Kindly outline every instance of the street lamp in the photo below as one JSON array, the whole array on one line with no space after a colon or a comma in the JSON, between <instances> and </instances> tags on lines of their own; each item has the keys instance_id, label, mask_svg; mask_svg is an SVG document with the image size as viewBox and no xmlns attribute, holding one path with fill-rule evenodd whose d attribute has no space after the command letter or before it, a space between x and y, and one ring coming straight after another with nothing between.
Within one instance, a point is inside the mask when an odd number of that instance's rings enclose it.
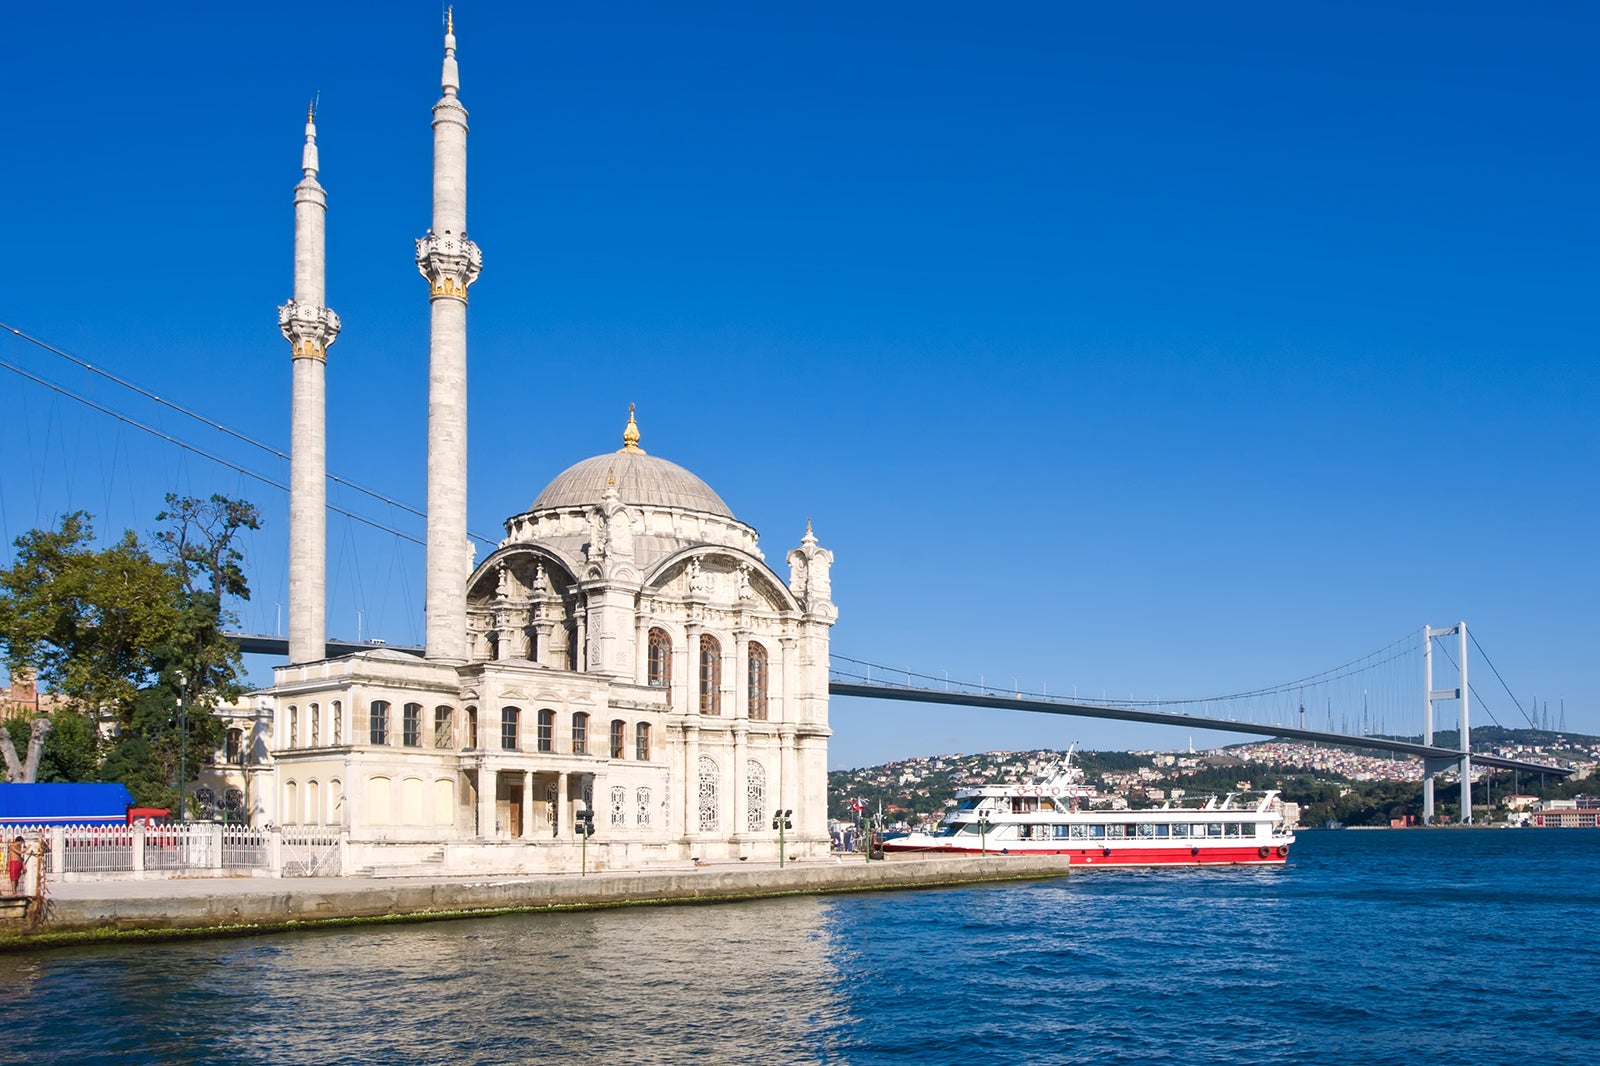
<instances>
[{"instance_id":1,"label":"street lamp","mask_svg":"<svg viewBox=\"0 0 1600 1066\"><path fill-rule=\"evenodd\" d=\"M580 837L581 845L581 876L586 876L586 847L588 838L595 833L594 817L592 808L586 806L575 813L575 830Z\"/></svg>"},{"instance_id":2,"label":"street lamp","mask_svg":"<svg viewBox=\"0 0 1600 1066\"><path fill-rule=\"evenodd\" d=\"M986 857L986 832L990 825L989 821L986 814L980 813L978 817L978 826L980 830L980 848L981 856Z\"/></svg>"},{"instance_id":3,"label":"street lamp","mask_svg":"<svg viewBox=\"0 0 1600 1066\"><path fill-rule=\"evenodd\" d=\"M177 716L180 735L180 761L177 786L180 823L185 823L187 819L185 796L186 790L186 741L185 678L183 671L175 671L174 677L178 686L177 699Z\"/></svg>"},{"instance_id":4,"label":"street lamp","mask_svg":"<svg viewBox=\"0 0 1600 1066\"><path fill-rule=\"evenodd\" d=\"M786 847L785 840L785 831L793 828L792 819L793 809L784 809L776 811L772 821L772 828L779 832L779 859L780 869L784 868Z\"/></svg>"}]
</instances>

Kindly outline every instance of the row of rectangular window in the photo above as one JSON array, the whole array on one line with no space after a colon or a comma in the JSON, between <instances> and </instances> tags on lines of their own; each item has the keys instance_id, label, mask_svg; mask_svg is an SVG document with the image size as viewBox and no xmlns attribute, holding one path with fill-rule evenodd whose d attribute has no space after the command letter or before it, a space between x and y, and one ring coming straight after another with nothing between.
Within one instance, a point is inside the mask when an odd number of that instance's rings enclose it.
<instances>
[{"instance_id":1,"label":"row of rectangular window","mask_svg":"<svg viewBox=\"0 0 1600 1066\"><path fill-rule=\"evenodd\" d=\"M389 745L389 704L385 701L374 701L369 708L369 742L374 745ZM520 708L504 707L501 712L501 750L521 750ZM535 750L540 753L555 753L555 711L541 708L536 719ZM421 747L421 704L406 704L402 713L402 746ZM589 713L577 712L572 715L570 755L589 755ZM435 747L448 748L452 746L452 708L441 706L435 710ZM613 759L625 759L627 744L626 722L619 719L611 721L610 754ZM634 737L635 760L648 761L651 756L651 730L648 722L635 724ZM468 749L477 748L477 716L475 707L467 710Z\"/></svg>"}]
</instances>

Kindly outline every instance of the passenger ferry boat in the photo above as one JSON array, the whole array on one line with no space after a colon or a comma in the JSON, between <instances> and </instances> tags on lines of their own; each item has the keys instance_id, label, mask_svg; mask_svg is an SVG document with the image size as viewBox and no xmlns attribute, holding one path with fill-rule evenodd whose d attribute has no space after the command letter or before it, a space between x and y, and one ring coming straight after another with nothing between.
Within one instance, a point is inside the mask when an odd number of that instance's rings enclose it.
<instances>
[{"instance_id":1,"label":"passenger ferry boat","mask_svg":"<svg viewBox=\"0 0 1600 1066\"><path fill-rule=\"evenodd\" d=\"M1071 768L1071 752L1043 784L991 785L956 792L957 807L943 819L937 833L914 833L884 840L883 849L889 852L981 854L1055 854L1069 857L1071 865L1128 866L1183 866L1228 864L1283 865L1295 840L1277 791L1237 792L1187 803L1170 802L1158 807L1119 810L1091 808L1099 793L1081 781L1081 773Z\"/></svg>"}]
</instances>

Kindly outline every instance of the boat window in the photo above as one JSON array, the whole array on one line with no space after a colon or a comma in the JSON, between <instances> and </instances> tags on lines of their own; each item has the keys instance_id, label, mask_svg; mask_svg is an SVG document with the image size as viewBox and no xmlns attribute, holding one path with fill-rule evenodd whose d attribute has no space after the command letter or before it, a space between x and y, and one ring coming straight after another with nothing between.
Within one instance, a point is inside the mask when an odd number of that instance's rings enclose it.
<instances>
[{"instance_id":1,"label":"boat window","mask_svg":"<svg viewBox=\"0 0 1600 1066\"><path fill-rule=\"evenodd\" d=\"M1053 826L1053 834L1056 839L1061 839L1069 837L1069 829L1082 827L1070 827L1066 825L1058 825Z\"/></svg>"},{"instance_id":2,"label":"boat window","mask_svg":"<svg viewBox=\"0 0 1600 1066\"><path fill-rule=\"evenodd\" d=\"M1145 838L1153 837L1157 835L1156 831L1157 827L1151 823L1141 823L1138 827L1138 836ZM1163 825L1162 829L1166 829Z\"/></svg>"},{"instance_id":3,"label":"boat window","mask_svg":"<svg viewBox=\"0 0 1600 1066\"><path fill-rule=\"evenodd\" d=\"M979 799L975 797L970 797L965 799L960 800L956 809L959 811L966 811L975 809L978 805Z\"/></svg>"},{"instance_id":4,"label":"boat window","mask_svg":"<svg viewBox=\"0 0 1600 1066\"><path fill-rule=\"evenodd\" d=\"M1088 827L1089 833L1089 837L1095 839L1105 838L1107 826L1096 824Z\"/></svg>"},{"instance_id":5,"label":"boat window","mask_svg":"<svg viewBox=\"0 0 1600 1066\"><path fill-rule=\"evenodd\" d=\"M1224 835L1228 837L1237 837L1241 836L1242 827L1239 823L1233 822L1225 824L1224 831Z\"/></svg>"},{"instance_id":6,"label":"boat window","mask_svg":"<svg viewBox=\"0 0 1600 1066\"><path fill-rule=\"evenodd\" d=\"M1207 836L1212 837L1221 837L1223 834L1223 828L1221 823L1212 822L1207 824Z\"/></svg>"},{"instance_id":7,"label":"boat window","mask_svg":"<svg viewBox=\"0 0 1600 1066\"><path fill-rule=\"evenodd\" d=\"M1106 827L1106 835L1108 838L1119 839L1125 837L1125 828L1122 824L1111 825Z\"/></svg>"},{"instance_id":8,"label":"boat window","mask_svg":"<svg viewBox=\"0 0 1600 1066\"><path fill-rule=\"evenodd\" d=\"M1080 839L1086 837L1086 826L1082 824L1072 824L1069 828L1071 837Z\"/></svg>"},{"instance_id":9,"label":"boat window","mask_svg":"<svg viewBox=\"0 0 1600 1066\"><path fill-rule=\"evenodd\" d=\"M1189 825L1185 823L1178 823L1171 826L1171 835L1175 838L1186 838L1189 834Z\"/></svg>"}]
</instances>

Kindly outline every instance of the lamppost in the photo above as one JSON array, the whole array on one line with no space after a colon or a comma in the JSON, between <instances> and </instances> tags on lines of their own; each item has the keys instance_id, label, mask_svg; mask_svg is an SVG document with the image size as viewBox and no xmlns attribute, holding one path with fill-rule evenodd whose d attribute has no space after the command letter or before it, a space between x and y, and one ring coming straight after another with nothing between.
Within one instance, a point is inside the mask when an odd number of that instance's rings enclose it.
<instances>
[{"instance_id":1,"label":"lamppost","mask_svg":"<svg viewBox=\"0 0 1600 1066\"><path fill-rule=\"evenodd\" d=\"M595 830L593 810L587 806L575 813L575 830L580 837L581 845L581 876L586 876L586 847L588 838L594 834Z\"/></svg>"},{"instance_id":2,"label":"lamppost","mask_svg":"<svg viewBox=\"0 0 1600 1066\"><path fill-rule=\"evenodd\" d=\"M780 869L784 868L786 847L785 840L785 830L793 828L792 821L792 809L782 809L776 811L772 821L772 828L779 832L779 861Z\"/></svg>"},{"instance_id":3,"label":"lamppost","mask_svg":"<svg viewBox=\"0 0 1600 1066\"><path fill-rule=\"evenodd\" d=\"M978 817L978 825L980 832L980 848L981 856L986 857L986 833L990 824L986 814L980 813Z\"/></svg>"},{"instance_id":4,"label":"lamppost","mask_svg":"<svg viewBox=\"0 0 1600 1066\"><path fill-rule=\"evenodd\" d=\"M177 699L177 717L180 736L180 760L177 786L179 823L185 823L187 819L185 796L186 792L186 742L185 677L181 670L175 672L175 679L178 686Z\"/></svg>"}]
</instances>

